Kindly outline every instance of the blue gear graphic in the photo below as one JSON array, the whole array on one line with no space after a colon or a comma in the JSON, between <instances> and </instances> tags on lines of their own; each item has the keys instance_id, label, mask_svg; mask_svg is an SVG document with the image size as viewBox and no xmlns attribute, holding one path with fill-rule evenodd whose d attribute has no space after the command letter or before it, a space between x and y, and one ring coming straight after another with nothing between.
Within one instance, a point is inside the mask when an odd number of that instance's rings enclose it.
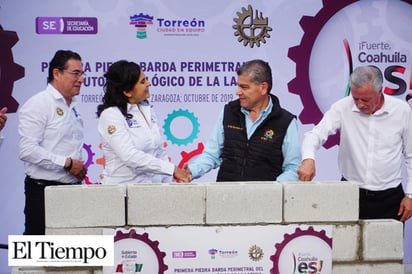
<instances>
[{"instance_id":1,"label":"blue gear graphic","mask_svg":"<svg viewBox=\"0 0 412 274\"><path fill-rule=\"evenodd\" d=\"M21 78L25 76L25 71L24 67L14 63L12 51L12 47L16 44L19 39L16 32L12 31L8 31L4 30L0 26L0 95L2 99L1 107L6 106L8 109L8 113L13 113L17 112L19 104L12 96L14 82Z\"/></svg>"},{"instance_id":2,"label":"blue gear graphic","mask_svg":"<svg viewBox=\"0 0 412 274\"><path fill-rule=\"evenodd\" d=\"M180 146L182 145L186 145L193 142L197 137L198 133L200 132L199 128L200 126L198 122L198 118L195 117L193 113L186 110L178 109L180 110L175 110L170 114L167 117L164 121L164 125L163 127L166 138L172 142L174 144L176 144ZM171 126L171 122L178 117L184 117L190 120L192 124L192 128L193 128L191 133L188 137L184 138L178 138L174 136L171 132L170 128Z\"/></svg>"}]
</instances>

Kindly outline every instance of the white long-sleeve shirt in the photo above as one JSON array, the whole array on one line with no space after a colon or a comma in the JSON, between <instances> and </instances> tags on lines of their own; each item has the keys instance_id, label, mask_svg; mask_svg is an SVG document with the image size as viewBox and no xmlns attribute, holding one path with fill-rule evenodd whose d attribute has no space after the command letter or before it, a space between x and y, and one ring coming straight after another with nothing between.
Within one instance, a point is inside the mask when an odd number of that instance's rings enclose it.
<instances>
[{"instance_id":1,"label":"white long-sleeve shirt","mask_svg":"<svg viewBox=\"0 0 412 274\"><path fill-rule=\"evenodd\" d=\"M64 183L71 183L78 182L78 179L64 170L64 165L67 157L78 160L83 160L82 150L84 141L83 126L83 121L76 108L77 103L74 97L71 104L67 106L66 102L62 95L49 83L46 89L32 96L21 108L19 112L19 118L18 131L20 136L19 145L19 156L25 165L25 174L33 178L56 181Z\"/></svg>"},{"instance_id":2,"label":"white long-sleeve shirt","mask_svg":"<svg viewBox=\"0 0 412 274\"><path fill-rule=\"evenodd\" d=\"M99 117L98 125L98 129L102 144L102 148L105 158L105 168L103 171L103 184L132 183L171 182L174 169L174 164L169 161L163 146L163 142L155 114L152 108L146 101L137 105L128 104L128 112L134 116L130 119L126 119L117 107L111 107L104 110Z\"/></svg>"},{"instance_id":3,"label":"white long-sleeve shirt","mask_svg":"<svg viewBox=\"0 0 412 274\"><path fill-rule=\"evenodd\" d=\"M407 175L406 193L412 193L412 112L409 105L399 99L385 95L383 107L371 115L365 115L358 110L351 96L342 99L333 104L323 117L319 124L310 131L306 133L302 145L302 159L315 159L315 153L326 140L328 136L333 134L340 130L340 139L338 163L342 175L348 180L358 182L360 187L370 190L383 190L398 186L402 181L402 155L405 159Z\"/></svg>"}]
</instances>

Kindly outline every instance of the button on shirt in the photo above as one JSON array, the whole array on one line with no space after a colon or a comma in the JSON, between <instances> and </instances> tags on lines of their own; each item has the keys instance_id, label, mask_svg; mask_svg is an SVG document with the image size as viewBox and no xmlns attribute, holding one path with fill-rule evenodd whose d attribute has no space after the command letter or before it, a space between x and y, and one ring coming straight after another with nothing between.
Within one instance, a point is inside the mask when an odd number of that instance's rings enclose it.
<instances>
[{"instance_id":1,"label":"button on shirt","mask_svg":"<svg viewBox=\"0 0 412 274\"><path fill-rule=\"evenodd\" d=\"M133 115L133 118L127 120L117 107L111 107L104 110L99 117L98 125L98 129L102 144L102 147L105 158L105 168L103 171L103 184L134 183L171 182L174 169L174 164L169 161L165 150L163 146L163 142L155 114L149 104L145 101L137 105L128 104L128 113Z\"/></svg>"},{"instance_id":2,"label":"button on shirt","mask_svg":"<svg viewBox=\"0 0 412 274\"><path fill-rule=\"evenodd\" d=\"M77 160L83 160L82 149L84 141L83 128L83 121L76 108L77 102L74 97L71 104L67 106L66 102L62 95L49 83L45 91L40 92L29 99L22 107L19 112L19 120L18 131L20 136L19 147L19 157L24 162L26 174L34 179L39 179L57 181L63 183L73 183L78 182L78 179L64 170L64 166L67 156Z\"/></svg>"},{"instance_id":3,"label":"button on shirt","mask_svg":"<svg viewBox=\"0 0 412 274\"><path fill-rule=\"evenodd\" d=\"M402 155L404 156L406 165L408 178L405 193L412 193L412 134L411 130L412 124L411 110L409 105L399 99L384 95L383 107L371 115L362 114L354 103L352 96L343 98L332 105L331 109L325 113L319 124L306 134L302 146L302 159L308 158L315 159L315 152L326 140L328 136L333 134L340 130L340 140L338 160L338 164L343 176L350 181L356 181L361 188L375 191L397 187L402 181Z\"/></svg>"},{"instance_id":4,"label":"button on shirt","mask_svg":"<svg viewBox=\"0 0 412 274\"><path fill-rule=\"evenodd\" d=\"M211 170L220 166L222 160L220 157L222 153L224 140L223 111L221 111L218 120L218 122L213 131L211 136L208 141L202 154L189 163L190 170L194 179L199 178ZM293 119L288 127L282 146L282 151L284 158L282 168L283 172L276 178L273 179L280 182L291 181L289 182L298 181L297 170L301 162L301 158L298 134L298 128L296 119ZM273 103L269 99L269 103L265 110L261 112L257 120L253 122L248 111L242 108L240 109L245 116L247 137L249 139L258 127L272 111Z\"/></svg>"}]
</instances>

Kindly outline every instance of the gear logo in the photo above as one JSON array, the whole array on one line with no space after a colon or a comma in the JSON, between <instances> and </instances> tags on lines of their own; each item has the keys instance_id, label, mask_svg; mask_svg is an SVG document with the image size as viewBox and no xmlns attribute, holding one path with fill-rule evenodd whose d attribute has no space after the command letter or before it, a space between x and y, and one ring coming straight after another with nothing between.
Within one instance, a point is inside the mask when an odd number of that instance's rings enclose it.
<instances>
[{"instance_id":1,"label":"gear logo","mask_svg":"<svg viewBox=\"0 0 412 274\"><path fill-rule=\"evenodd\" d=\"M179 146L184 145L191 143L196 139L198 134L200 130L199 129L200 125L199 124L198 119L193 113L186 110L178 109L180 110L175 110L170 114L167 117L164 121L164 135L165 133L167 139L171 141L174 145L175 144ZM192 125L192 132L185 138L179 138L172 134L171 129L171 124L174 119L178 118L179 117L184 117L188 119L191 123Z\"/></svg>"},{"instance_id":2,"label":"gear logo","mask_svg":"<svg viewBox=\"0 0 412 274\"><path fill-rule=\"evenodd\" d=\"M120 230L116 231L114 238L115 246L115 273L137 273L141 272L144 273L163 274L168 270L168 266L164 262L165 252L160 251L158 247L159 243L158 241L151 241L148 236L148 233L139 234L138 235L134 229L130 229L129 231L124 233Z\"/></svg>"},{"instance_id":3,"label":"gear logo","mask_svg":"<svg viewBox=\"0 0 412 274\"><path fill-rule=\"evenodd\" d=\"M301 45L290 48L287 56L296 63L296 77L288 83L288 88L291 93L300 95L304 108L299 117L300 121L304 124L308 124L310 123L317 124L322 119L323 115L316 102L312 93L309 77L309 66L312 49L315 43L317 37L328 20L339 11L349 5L359 0L350 0L340 1L326 0L323 7L314 18L307 16L302 17L300 24L304 31L304 34L301 40ZM336 145L339 141L338 135L329 138L327 142L323 146L327 148Z\"/></svg>"},{"instance_id":4,"label":"gear logo","mask_svg":"<svg viewBox=\"0 0 412 274\"><path fill-rule=\"evenodd\" d=\"M251 5L248 5L248 9L242 8L242 12L237 12L238 18L233 19L236 24L231 27L236 30L234 34L236 36L238 36L238 41L243 43L245 47L249 44L250 48L253 48L255 44L259 47L261 42L266 43L265 38L270 38L269 32L272 31L272 28L268 26L268 18L263 16L261 11L259 16L259 10L254 11L257 13L254 17L253 9Z\"/></svg>"},{"instance_id":5,"label":"gear logo","mask_svg":"<svg viewBox=\"0 0 412 274\"><path fill-rule=\"evenodd\" d=\"M88 145L84 143L83 145L83 149L86 151L87 155L87 160L84 164L84 167L87 169L92 165L94 164L93 159L95 155L95 154L92 150L92 144ZM100 182L92 182L87 174L84 179L86 185L96 184L100 184Z\"/></svg>"},{"instance_id":6,"label":"gear logo","mask_svg":"<svg viewBox=\"0 0 412 274\"><path fill-rule=\"evenodd\" d=\"M0 24L0 95L2 99L2 107L5 106L7 107L9 113L16 113L19 105L18 102L14 99L12 95L14 82L25 76L25 71L23 67L19 65L14 63L12 49L19 39L16 32L3 30Z\"/></svg>"},{"instance_id":7,"label":"gear logo","mask_svg":"<svg viewBox=\"0 0 412 274\"><path fill-rule=\"evenodd\" d=\"M344 0L340 1L328 0L323 0L323 7L319 10L315 16L303 16L299 22L304 32L300 44L296 46L289 48L288 57L296 63L296 76L288 84L289 92L300 96L303 105L303 109L299 116L299 120L304 124L318 124L323 116L320 106L320 102L316 102L313 91L310 80L310 63L315 63L313 59L311 62L311 56L315 50L315 45L317 38L321 36L321 32L331 19L342 10L347 8L357 2L362 3L358 0ZM352 71L353 65L351 57L351 50L347 39L342 39L346 55L347 69L349 75ZM376 31L378 27L369 22L381 17L378 13L375 17L362 15L362 20L367 21L370 31L374 32L373 37L379 37ZM323 146L327 149L339 144L339 131L336 135L330 136ZM401 0L400 2L412 4L412 0ZM349 90L347 86L345 96L349 95ZM388 1L388 5L394 3L396 1ZM370 7L374 8L371 2ZM374 3L376 1L369 1Z\"/></svg>"},{"instance_id":8,"label":"gear logo","mask_svg":"<svg viewBox=\"0 0 412 274\"><path fill-rule=\"evenodd\" d=\"M178 166L179 168L183 168L183 165L188 162L193 158L198 155L199 155L203 152L204 148L204 146L202 142L199 142L197 148L189 152L182 151L181 153L182 159L179 163Z\"/></svg>"},{"instance_id":9,"label":"gear logo","mask_svg":"<svg viewBox=\"0 0 412 274\"><path fill-rule=\"evenodd\" d=\"M327 237L325 230L315 231L311 225L307 230L303 230L297 226L294 233L290 234L284 234L284 240L280 243L275 244L276 253L270 257L270 258L273 263L273 267L270 271L271 274L291 273L297 273L296 268L306 269L314 274L327 273L332 273L332 238Z\"/></svg>"},{"instance_id":10,"label":"gear logo","mask_svg":"<svg viewBox=\"0 0 412 274\"><path fill-rule=\"evenodd\" d=\"M249 252L248 253L251 260L256 262L260 261L263 257L264 253L262 249L262 248L259 247L255 245L253 245L253 246L249 248Z\"/></svg>"}]
</instances>

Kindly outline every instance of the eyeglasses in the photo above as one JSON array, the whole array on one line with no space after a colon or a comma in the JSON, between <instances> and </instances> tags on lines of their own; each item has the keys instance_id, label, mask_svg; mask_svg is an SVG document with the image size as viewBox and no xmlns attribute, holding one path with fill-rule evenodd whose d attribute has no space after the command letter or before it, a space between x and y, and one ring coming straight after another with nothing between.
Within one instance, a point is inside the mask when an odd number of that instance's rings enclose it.
<instances>
[{"instance_id":1,"label":"eyeglasses","mask_svg":"<svg viewBox=\"0 0 412 274\"><path fill-rule=\"evenodd\" d=\"M86 73L83 71L76 70L72 71L69 71L65 69L62 69L62 71L64 71L68 72L68 73L73 75L77 78L80 78L81 76L84 77L86 76Z\"/></svg>"}]
</instances>

